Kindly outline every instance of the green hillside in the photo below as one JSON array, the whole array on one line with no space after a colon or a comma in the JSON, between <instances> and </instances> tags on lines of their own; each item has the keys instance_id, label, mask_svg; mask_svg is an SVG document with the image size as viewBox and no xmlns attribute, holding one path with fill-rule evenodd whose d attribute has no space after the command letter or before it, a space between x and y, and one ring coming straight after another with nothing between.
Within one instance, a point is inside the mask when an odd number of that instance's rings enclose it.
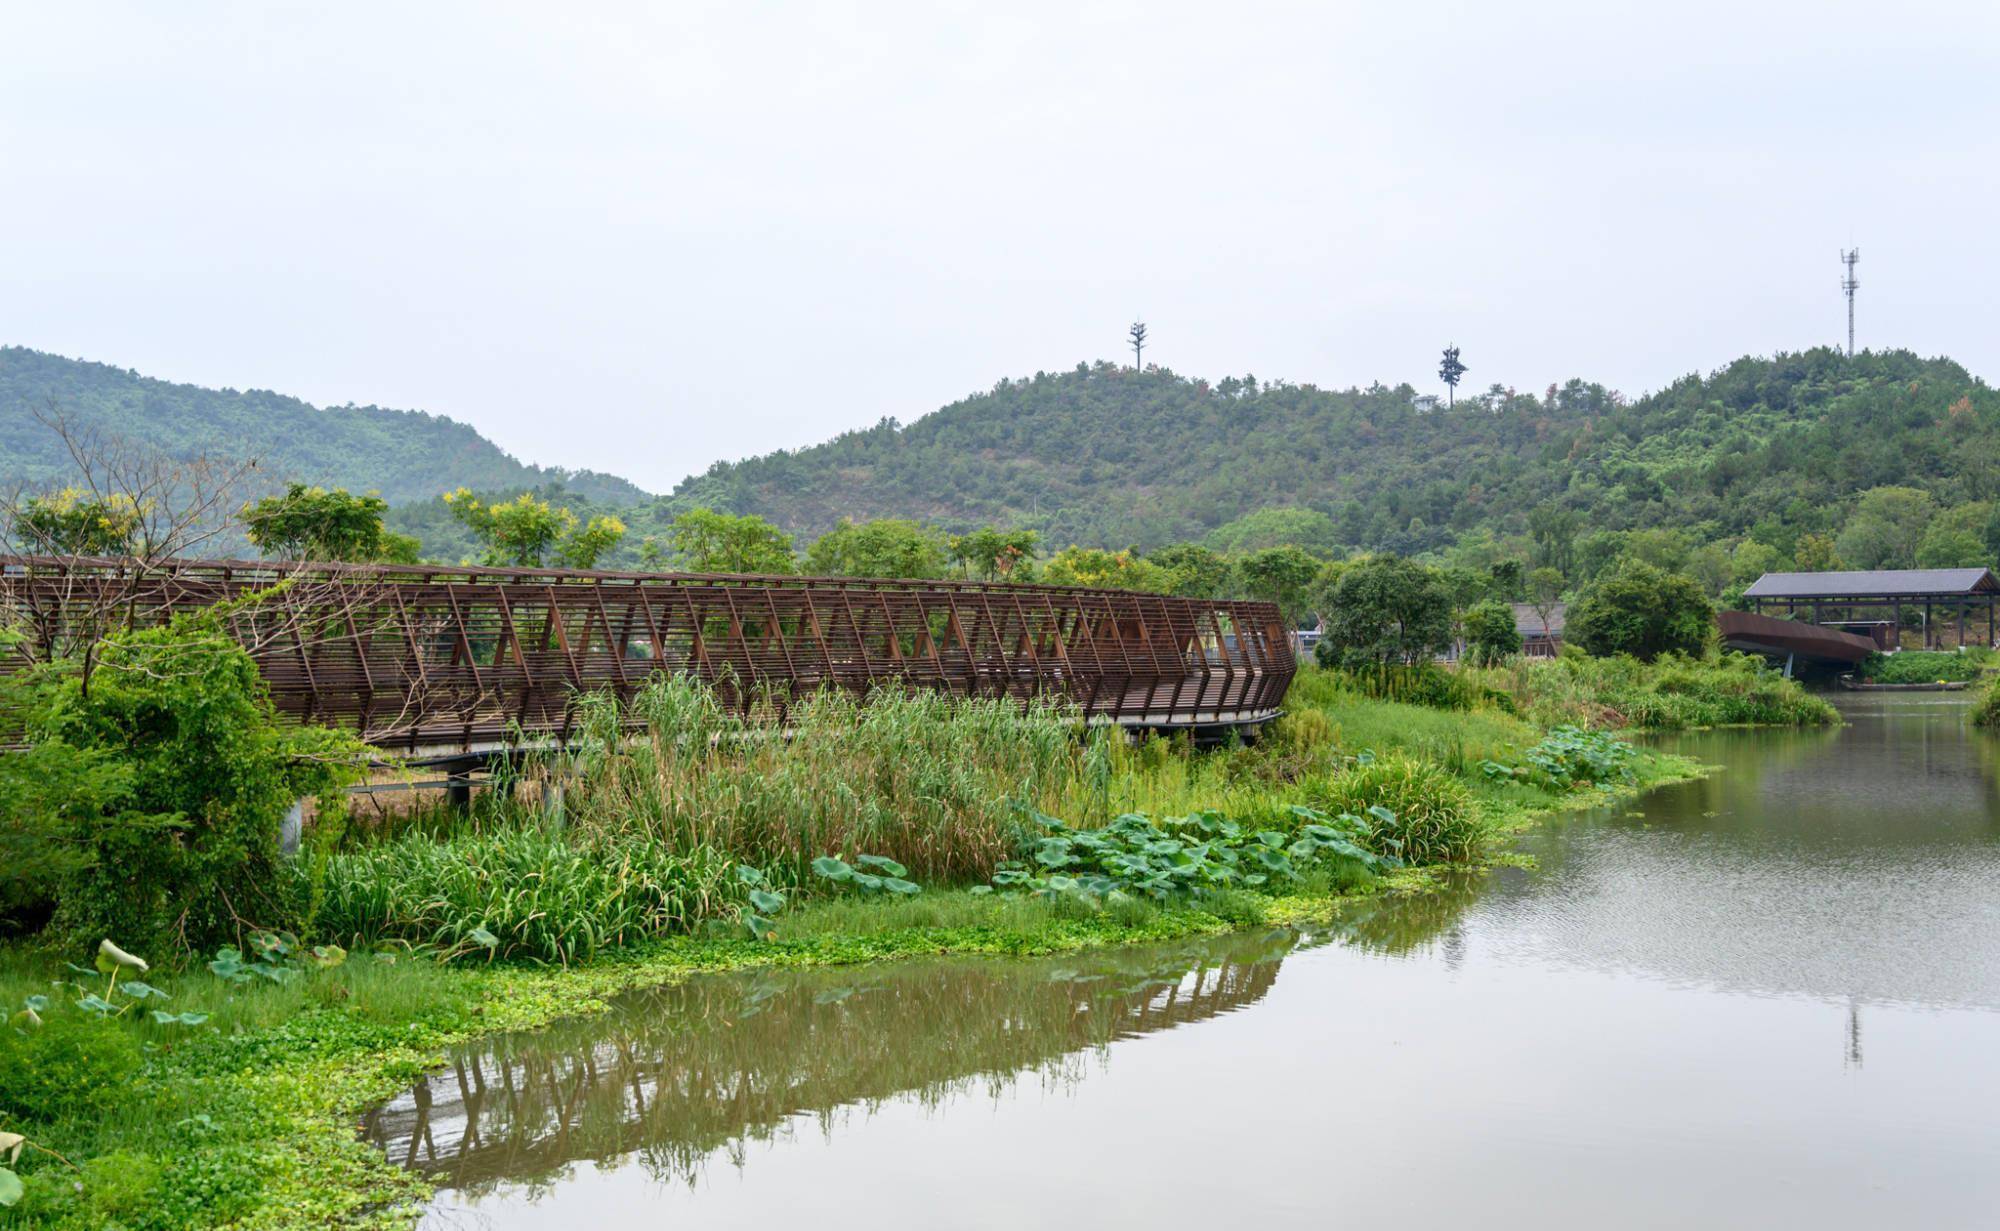
<instances>
[{"instance_id":1,"label":"green hillside","mask_svg":"<svg viewBox=\"0 0 2000 1231\"><path fill-rule=\"evenodd\" d=\"M625 480L591 472L568 472L520 463L468 426L438 415L370 406L317 408L296 398L266 391L216 390L156 380L104 364L75 360L17 347L0 347L0 483L36 485L67 480L72 470L59 438L36 418L36 411L53 404L74 421L181 458L205 452L261 459L272 489L291 479L378 493L393 503L424 499L450 488L511 489L557 482L597 501L622 504L645 499L647 494Z\"/></svg>"},{"instance_id":2,"label":"green hillside","mask_svg":"<svg viewBox=\"0 0 2000 1231\"><path fill-rule=\"evenodd\" d=\"M718 466L679 485L670 500L758 514L810 537L843 517L923 517L951 529L986 523L1035 525L1050 542L1145 546L1208 537L1256 509L1294 505L1326 515L1331 544L1415 552L1445 548L1467 530L1524 533L1537 506L1571 510L1581 531L1673 527L1705 540L1737 535L1763 523L1767 539L1837 531L1858 492L1891 483L1928 489L1943 505L1990 497L2000 479L2000 397L1954 362L1899 351L1846 356L1826 349L1736 361L1708 376L1690 376L1635 402L1580 379L1536 393L1497 389L1434 407L1408 385L1337 391L1245 378L1211 382L1105 364L1007 381L903 427L891 421L811 447Z\"/></svg>"}]
</instances>

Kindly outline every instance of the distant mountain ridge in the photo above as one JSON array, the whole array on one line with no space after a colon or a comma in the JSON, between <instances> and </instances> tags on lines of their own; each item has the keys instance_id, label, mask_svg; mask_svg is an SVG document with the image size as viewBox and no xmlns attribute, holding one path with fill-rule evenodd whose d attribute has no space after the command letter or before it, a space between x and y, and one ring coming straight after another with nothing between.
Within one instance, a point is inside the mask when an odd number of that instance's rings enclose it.
<instances>
[{"instance_id":1,"label":"distant mountain ridge","mask_svg":"<svg viewBox=\"0 0 2000 1231\"><path fill-rule=\"evenodd\" d=\"M1954 361L1899 352L1819 350L1740 359L1635 400L1580 379L1533 392L1494 387L1446 406L1406 385L1339 390L1234 377L1215 382L1103 363L1005 381L902 427L892 420L807 448L717 465L679 484L662 505L697 504L761 516L810 537L845 517L913 516L952 529L981 524L1032 525L1048 543L1150 548L1167 542L1230 537L1231 523L1265 508L1293 507L1323 519L1325 545L1416 552L1444 548L1468 533L1525 534L1537 508L1562 514L1582 530L1681 528L1704 540L1743 534L1761 523L1772 542L1835 529L1858 493L1883 484L1922 487L1944 505L2000 497L2000 396Z\"/></svg>"},{"instance_id":2,"label":"distant mountain ridge","mask_svg":"<svg viewBox=\"0 0 2000 1231\"><path fill-rule=\"evenodd\" d=\"M426 412L369 406L317 407L293 397L262 390L213 389L158 380L106 364L63 357L20 347L0 347L0 482L34 485L65 482L73 469L58 437L36 418L36 411L52 405L81 425L180 457L206 452L261 460L271 488L293 480L379 493L392 504L423 500L460 485L479 490L508 490L556 484L596 502L620 506L645 501L650 495L623 478L586 471L569 471L521 463L466 424Z\"/></svg>"}]
</instances>

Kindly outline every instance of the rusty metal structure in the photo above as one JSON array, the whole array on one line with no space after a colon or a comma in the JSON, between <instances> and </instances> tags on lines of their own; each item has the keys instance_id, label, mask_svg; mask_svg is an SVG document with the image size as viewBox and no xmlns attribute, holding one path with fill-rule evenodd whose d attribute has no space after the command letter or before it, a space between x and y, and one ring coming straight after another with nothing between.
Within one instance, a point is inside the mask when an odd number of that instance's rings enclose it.
<instances>
[{"instance_id":1,"label":"rusty metal structure","mask_svg":"<svg viewBox=\"0 0 2000 1231\"><path fill-rule=\"evenodd\" d=\"M1873 639L1836 628L1749 612L1720 611L1715 618L1724 647L1784 659L1788 675L1796 659L1853 666L1864 660L1879 648Z\"/></svg>"},{"instance_id":2,"label":"rusty metal structure","mask_svg":"<svg viewBox=\"0 0 2000 1231\"><path fill-rule=\"evenodd\" d=\"M834 687L861 694L884 685L939 690L958 696L1069 699L1087 719L1143 729L1218 729L1255 726L1274 717L1297 667L1279 610L1271 603L1205 600L1083 588L962 582L268 562L0 557L0 618L29 631L28 650L52 654L106 622L152 624L176 612L220 606L225 628L252 653L280 711L304 722L346 727L383 750L412 758L465 756L528 741L561 743L568 736L579 694L608 690L627 699L656 672L680 673L704 680L736 711L782 722L789 697Z\"/></svg>"}]
</instances>

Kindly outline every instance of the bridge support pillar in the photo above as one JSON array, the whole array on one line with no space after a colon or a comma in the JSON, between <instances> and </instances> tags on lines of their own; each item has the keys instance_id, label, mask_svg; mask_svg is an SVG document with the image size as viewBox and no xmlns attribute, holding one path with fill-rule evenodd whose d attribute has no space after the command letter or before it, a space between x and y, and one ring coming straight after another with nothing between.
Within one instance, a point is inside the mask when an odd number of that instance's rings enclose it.
<instances>
[{"instance_id":1,"label":"bridge support pillar","mask_svg":"<svg viewBox=\"0 0 2000 1231\"><path fill-rule=\"evenodd\" d=\"M469 770L455 769L448 775L446 789L447 802L452 809L462 813L470 810L472 787Z\"/></svg>"},{"instance_id":2,"label":"bridge support pillar","mask_svg":"<svg viewBox=\"0 0 2000 1231\"><path fill-rule=\"evenodd\" d=\"M287 857L295 856L299 851L302 839L304 799L294 801L282 819L279 836L279 846L281 854Z\"/></svg>"}]
</instances>

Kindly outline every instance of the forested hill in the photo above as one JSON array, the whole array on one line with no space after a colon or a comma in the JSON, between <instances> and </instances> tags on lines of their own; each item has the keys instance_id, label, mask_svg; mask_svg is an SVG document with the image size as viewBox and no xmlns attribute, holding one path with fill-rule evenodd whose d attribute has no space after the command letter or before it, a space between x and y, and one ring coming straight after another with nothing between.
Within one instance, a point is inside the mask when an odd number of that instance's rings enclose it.
<instances>
[{"instance_id":1,"label":"forested hill","mask_svg":"<svg viewBox=\"0 0 2000 1231\"><path fill-rule=\"evenodd\" d=\"M520 463L467 425L424 412L353 406L318 408L295 398L265 391L217 390L150 379L131 371L15 347L0 347L0 485L63 483L74 473L60 439L35 414L52 404L73 421L180 458L207 453L260 460L273 488L291 479L378 493L393 503L423 499L461 485L481 490L521 488L559 482L572 491L601 502L623 504L646 499L646 493L623 479L591 472L568 472Z\"/></svg>"},{"instance_id":2,"label":"forested hill","mask_svg":"<svg viewBox=\"0 0 2000 1231\"><path fill-rule=\"evenodd\" d=\"M1858 491L1893 483L1928 489L1944 503L1993 497L2000 482L2000 397L1952 361L1899 352L1844 354L1825 350L1741 360L1634 401L1580 380L1534 392L1493 389L1446 408L1404 386L1338 391L1236 378L1213 382L1104 364L1002 383L901 428L892 421L806 449L721 465L682 483L668 501L757 514L811 536L843 517L916 517L951 528L986 523L1038 526L1047 542L1143 547L1203 537L1258 509L1294 505L1326 515L1329 544L1416 551L1445 547L1463 531L1525 532L1534 509L1564 511L1585 529L1683 527L1703 537L1724 537L1777 518L1789 532L1836 530Z\"/></svg>"}]
</instances>

